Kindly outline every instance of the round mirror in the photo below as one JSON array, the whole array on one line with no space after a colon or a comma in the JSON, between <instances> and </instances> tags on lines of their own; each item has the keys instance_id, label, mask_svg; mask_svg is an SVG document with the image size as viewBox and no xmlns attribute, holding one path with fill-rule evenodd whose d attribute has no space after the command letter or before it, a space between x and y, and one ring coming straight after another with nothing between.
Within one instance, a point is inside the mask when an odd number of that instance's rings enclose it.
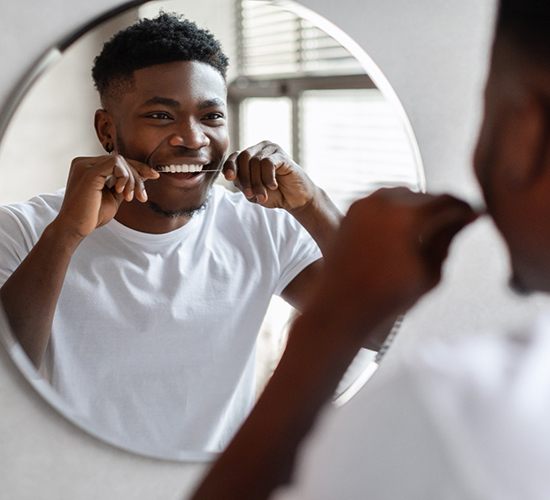
<instances>
[{"instance_id":1,"label":"round mirror","mask_svg":"<svg viewBox=\"0 0 550 500\"><path fill-rule=\"evenodd\" d=\"M286 329L295 312L280 296L291 281L320 255L299 223L268 222L274 233L268 237L259 233L262 224L227 229L217 193L232 193L231 203L252 209L254 221L263 220L271 209L248 202L233 184L219 177L207 193L207 204L175 231L144 231L115 220L94 231L95 239L85 238L70 259L44 354L33 364L2 322L2 341L33 386L66 417L101 439L134 452L165 459L207 460L224 448L250 409L257 394L275 368L285 342ZM20 87L21 92L3 112L5 129L0 149L0 167L11 174L0 187L1 223L5 238L0 278L4 284L32 249L61 206L69 168L74 158L105 156L101 122L94 132L94 114L106 104L100 101L91 79L91 69L106 40L143 18L155 18L159 12L179 13L216 36L230 62L224 82L221 103L208 100L208 120L219 120L221 106L230 144L227 152L243 150L266 139L279 145L344 212L352 201L380 187L400 185L423 191L424 179L418 149L407 119L388 82L362 49L327 21L292 2L233 0L149 2L118 13L51 49ZM339 401L347 400L372 372L374 352L363 352L339 388ZM220 76L211 67L181 86L198 92L219 87ZM248 249L272 238L277 258L273 265L256 267L257 256ZM193 240L189 235L223 218L227 236L209 233ZM165 120L167 100L155 95L151 100L165 109L148 111L147 120ZM56 273L57 254L42 260L41 273ZM146 84L160 89L170 78L169 73L156 73ZM192 328L174 331L172 320L177 326L191 320ZM195 171L175 172L189 181ZM177 245L189 238L194 243L183 250ZM24 306L31 312L36 305L29 300ZM205 253L210 252L207 263L200 264Z\"/></svg>"}]
</instances>

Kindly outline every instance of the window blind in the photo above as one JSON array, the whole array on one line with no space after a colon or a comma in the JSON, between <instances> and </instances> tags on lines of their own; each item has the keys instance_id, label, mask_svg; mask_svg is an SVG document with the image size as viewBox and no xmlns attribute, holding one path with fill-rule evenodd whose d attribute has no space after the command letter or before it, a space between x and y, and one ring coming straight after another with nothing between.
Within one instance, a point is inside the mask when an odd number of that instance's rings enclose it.
<instances>
[{"instance_id":1,"label":"window blind","mask_svg":"<svg viewBox=\"0 0 550 500\"><path fill-rule=\"evenodd\" d=\"M309 75L356 74L365 72L361 66L348 50L327 34L306 20L267 1L255 0L243 0L239 3L238 14L239 34L238 55L239 73L252 77L269 77L286 75L299 76Z\"/></svg>"},{"instance_id":2,"label":"window blind","mask_svg":"<svg viewBox=\"0 0 550 500\"><path fill-rule=\"evenodd\" d=\"M407 135L401 119L378 89L308 91L304 93L301 100L301 146L302 164L314 181L328 193L341 210L345 211L353 201L368 194L381 187L406 186L417 191L419 187L418 174L415 161Z\"/></svg>"},{"instance_id":3,"label":"window blind","mask_svg":"<svg viewBox=\"0 0 550 500\"><path fill-rule=\"evenodd\" d=\"M383 186L406 186L417 191L421 185L415 154L401 116L394 107L374 85L357 59L337 41L309 22L271 2L260 0L240 0L237 10L241 29L237 30L239 41L237 42L240 80L230 88L230 94L240 102L240 147L246 147L260 140L267 139L279 142L308 173L316 183L328 193L342 211L346 211L351 202Z\"/></svg>"}]
</instances>

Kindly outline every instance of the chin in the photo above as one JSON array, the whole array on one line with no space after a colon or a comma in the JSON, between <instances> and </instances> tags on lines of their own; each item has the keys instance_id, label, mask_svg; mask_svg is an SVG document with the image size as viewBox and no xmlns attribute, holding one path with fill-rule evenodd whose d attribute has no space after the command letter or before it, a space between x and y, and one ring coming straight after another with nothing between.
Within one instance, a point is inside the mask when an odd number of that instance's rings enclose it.
<instances>
[{"instance_id":1,"label":"chin","mask_svg":"<svg viewBox=\"0 0 550 500\"><path fill-rule=\"evenodd\" d=\"M156 184L152 183L147 186L149 200L166 211L193 210L197 209L204 205L208 198L212 189L213 179L207 181L198 185L188 187L166 182Z\"/></svg>"},{"instance_id":2,"label":"chin","mask_svg":"<svg viewBox=\"0 0 550 500\"><path fill-rule=\"evenodd\" d=\"M167 197L159 196L150 196L147 204L155 213L168 217L190 217L204 209L207 205L211 190L211 185L208 188L199 192L189 193L185 196L179 196L175 199L168 200Z\"/></svg>"},{"instance_id":3,"label":"chin","mask_svg":"<svg viewBox=\"0 0 550 500\"><path fill-rule=\"evenodd\" d=\"M516 295L522 296L526 296L530 295L533 291L530 287L526 285L524 281L517 275L519 274L513 273L509 280L509 286Z\"/></svg>"},{"instance_id":4,"label":"chin","mask_svg":"<svg viewBox=\"0 0 550 500\"><path fill-rule=\"evenodd\" d=\"M531 268L523 268L521 269L514 267L509 282L510 288L517 294L521 296L527 296L537 292L550 293L550 277L544 274L544 270Z\"/></svg>"}]
</instances>

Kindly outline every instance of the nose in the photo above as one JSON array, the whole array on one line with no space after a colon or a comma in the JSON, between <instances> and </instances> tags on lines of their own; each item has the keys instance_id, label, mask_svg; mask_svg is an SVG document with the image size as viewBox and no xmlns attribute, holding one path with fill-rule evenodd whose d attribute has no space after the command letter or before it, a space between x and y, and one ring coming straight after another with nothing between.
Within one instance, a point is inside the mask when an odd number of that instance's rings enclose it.
<instances>
[{"instance_id":1,"label":"nose","mask_svg":"<svg viewBox=\"0 0 550 500\"><path fill-rule=\"evenodd\" d=\"M210 141L199 123L187 123L180 125L178 131L171 135L168 141L171 146L178 147L184 147L189 149L196 150L209 145Z\"/></svg>"}]
</instances>

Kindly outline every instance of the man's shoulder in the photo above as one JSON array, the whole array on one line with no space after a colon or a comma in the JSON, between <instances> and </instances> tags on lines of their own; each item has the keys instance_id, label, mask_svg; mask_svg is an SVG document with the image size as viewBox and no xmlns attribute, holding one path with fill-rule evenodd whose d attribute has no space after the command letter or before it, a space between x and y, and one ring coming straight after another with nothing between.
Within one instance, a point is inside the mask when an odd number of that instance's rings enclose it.
<instances>
[{"instance_id":1,"label":"man's shoulder","mask_svg":"<svg viewBox=\"0 0 550 500\"><path fill-rule=\"evenodd\" d=\"M426 373L431 379L435 373L444 378L462 380L473 378L477 380L491 379L495 385L498 379L504 386L513 382L513 378L518 376L520 366L533 364L533 353L550 352L550 311L542 311L540 315L532 320L508 330L490 330L474 333L467 333L462 336L449 339L436 339L429 341L421 351L415 361L409 363L409 369L414 370L417 366L419 374ZM550 385L550 364L547 365L548 382Z\"/></svg>"},{"instance_id":2,"label":"man's shoulder","mask_svg":"<svg viewBox=\"0 0 550 500\"><path fill-rule=\"evenodd\" d=\"M25 227L32 232L39 232L56 217L59 212L64 196L64 188L53 193L41 194L35 196L28 200L21 202L12 203L0 206L0 226L9 228L16 224L21 228Z\"/></svg>"},{"instance_id":3,"label":"man's shoulder","mask_svg":"<svg viewBox=\"0 0 550 500\"><path fill-rule=\"evenodd\" d=\"M224 216L231 216L238 219L255 220L259 222L270 224L288 224L293 225L298 223L295 220L287 211L277 208L266 208L256 203L251 202L239 191L232 191L224 186L217 184L213 186L213 203L217 217Z\"/></svg>"},{"instance_id":4,"label":"man's shoulder","mask_svg":"<svg viewBox=\"0 0 550 500\"><path fill-rule=\"evenodd\" d=\"M18 202L2 205L0 207L2 210L14 213L26 214L30 215L44 213L58 213L63 200L65 189L63 188L55 192L51 193L45 193L39 194L25 201Z\"/></svg>"},{"instance_id":5,"label":"man's shoulder","mask_svg":"<svg viewBox=\"0 0 550 500\"><path fill-rule=\"evenodd\" d=\"M357 492L367 489L376 497L378 492L385 498L402 498L406 491L409 498L441 498L444 493L454 493L450 498L540 498L531 494L547 482L546 464L550 459L550 446L544 436L548 435L550 412L550 319L543 317L534 323L511 333L489 332L457 338L426 340L416 354L404 360L396 357L389 361L353 399L341 408L329 410L321 420L297 476L304 492L330 489L328 493L314 498L358 497ZM361 463L361 474L348 474ZM387 483L399 471L400 481ZM333 484L338 486L338 492L329 492ZM336 480L337 471L347 471ZM327 484L323 477L332 478Z\"/></svg>"},{"instance_id":6,"label":"man's shoulder","mask_svg":"<svg viewBox=\"0 0 550 500\"><path fill-rule=\"evenodd\" d=\"M550 415L550 315L545 312L532 321L508 331L486 331L475 333L466 333L460 337L425 340L413 356L394 358L369 385L364 402L369 407L376 398L394 400L396 394L402 394L401 409L428 415L434 431L444 440L460 435L473 442L485 436L487 453L498 444L498 435L493 442L486 433L493 431L495 426L506 424L510 430L521 428L525 423L522 419L529 414L538 422L545 422ZM527 408L536 394L536 415L531 412L535 407ZM521 436L528 441L533 436Z\"/></svg>"},{"instance_id":7,"label":"man's shoulder","mask_svg":"<svg viewBox=\"0 0 550 500\"><path fill-rule=\"evenodd\" d=\"M494 484L504 485L503 491L515 491L511 498L536 498L519 493L535 489L538 481L546 481L546 471L541 476L538 464L550 461L550 444L540 437L548 434L548 423L550 416L550 315L543 313L531 323L508 332L495 332L475 336L470 335L452 342L442 342L427 349L416 369L407 369L409 375L414 374L413 386L422 407L424 407L446 448L465 469L476 461L482 477L494 479ZM514 480L519 466L531 470L521 481Z\"/></svg>"}]
</instances>

